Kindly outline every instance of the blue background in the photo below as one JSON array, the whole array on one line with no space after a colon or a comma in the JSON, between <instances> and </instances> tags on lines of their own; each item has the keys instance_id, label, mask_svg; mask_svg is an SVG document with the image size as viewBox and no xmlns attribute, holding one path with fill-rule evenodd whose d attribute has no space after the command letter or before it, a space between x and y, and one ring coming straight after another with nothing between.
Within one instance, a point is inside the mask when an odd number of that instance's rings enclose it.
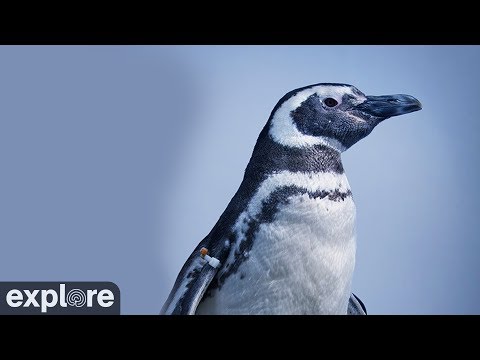
<instances>
[{"instance_id":1,"label":"blue background","mask_svg":"<svg viewBox=\"0 0 480 360\"><path fill-rule=\"evenodd\" d=\"M258 134L278 99L291 89L318 82L341 82L353 84L368 95L406 93L416 97L424 104L422 111L386 120L370 135L342 155L357 206L358 248L353 290L364 300L370 314L457 314L480 313L480 247L477 233L480 196L478 188L480 119L478 105L480 97L479 46L200 46L1 46L0 59L0 281L114 281L122 290L122 314L158 314L182 265L194 246L209 232L238 187Z\"/></svg>"}]
</instances>

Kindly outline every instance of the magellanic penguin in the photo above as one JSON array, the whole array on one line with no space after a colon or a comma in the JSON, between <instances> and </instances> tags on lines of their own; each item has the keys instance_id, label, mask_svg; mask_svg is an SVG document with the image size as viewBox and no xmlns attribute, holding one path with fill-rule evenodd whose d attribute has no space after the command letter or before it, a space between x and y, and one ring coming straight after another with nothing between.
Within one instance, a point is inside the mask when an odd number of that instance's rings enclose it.
<instances>
[{"instance_id":1,"label":"magellanic penguin","mask_svg":"<svg viewBox=\"0 0 480 360\"><path fill-rule=\"evenodd\" d=\"M422 104L410 95L366 96L355 87L347 84L320 83L293 90L279 100L259 136L240 187L211 231L200 243L183 266L171 292L162 309L160 314L365 314L366 310L361 301L351 293L352 274L354 270L356 245L355 222L356 212L351 190L341 162L341 153L366 136L381 122L390 117L420 110Z\"/></svg>"}]
</instances>

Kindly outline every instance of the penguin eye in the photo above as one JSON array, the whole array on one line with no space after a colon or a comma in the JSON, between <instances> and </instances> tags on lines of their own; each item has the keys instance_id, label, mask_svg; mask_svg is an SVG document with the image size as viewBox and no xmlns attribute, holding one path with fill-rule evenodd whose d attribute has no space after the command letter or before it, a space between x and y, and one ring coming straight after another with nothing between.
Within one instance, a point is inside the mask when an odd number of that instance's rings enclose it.
<instances>
[{"instance_id":1,"label":"penguin eye","mask_svg":"<svg viewBox=\"0 0 480 360\"><path fill-rule=\"evenodd\" d=\"M333 107L337 105L338 103L335 99L331 98L327 98L324 100L324 104L329 107Z\"/></svg>"}]
</instances>

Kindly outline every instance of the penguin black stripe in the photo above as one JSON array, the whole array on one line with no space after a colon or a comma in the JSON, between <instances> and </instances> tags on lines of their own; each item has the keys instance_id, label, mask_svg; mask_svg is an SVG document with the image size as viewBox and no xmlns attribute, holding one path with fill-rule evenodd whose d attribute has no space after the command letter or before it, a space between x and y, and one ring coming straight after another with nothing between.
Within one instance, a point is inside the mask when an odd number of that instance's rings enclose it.
<instances>
[{"instance_id":1,"label":"penguin black stripe","mask_svg":"<svg viewBox=\"0 0 480 360\"><path fill-rule=\"evenodd\" d=\"M341 153L366 136L386 118L422 109L419 101L409 95L367 96L349 84L320 83L291 91L281 98L275 106L258 138L240 187L211 231L200 243L185 263L161 312L167 314L366 314L365 308L360 300L351 294L351 283L355 260L355 207L349 185L341 161ZM220 269L209 268L199 256L200 247L206 247L221 263Z\"/></svg>"},{"instance_id":2,"label":"penguin black stripe","mask_svg":"<svg viewBox=\"0 0 480 360\"><path fill-rule=\"evenodd\" d=\"M268 133L269 122L267 123L258 138L252 155L245 172L245 179L249 181L262 175L264 179L269 174L277 171L286 170L294 172L334 172L340 174L344 174L344 169L341 160L340 154L335 150L324 145L316 145L306 148L291 148L275 142Z\"/></svg>"}]
</instances>

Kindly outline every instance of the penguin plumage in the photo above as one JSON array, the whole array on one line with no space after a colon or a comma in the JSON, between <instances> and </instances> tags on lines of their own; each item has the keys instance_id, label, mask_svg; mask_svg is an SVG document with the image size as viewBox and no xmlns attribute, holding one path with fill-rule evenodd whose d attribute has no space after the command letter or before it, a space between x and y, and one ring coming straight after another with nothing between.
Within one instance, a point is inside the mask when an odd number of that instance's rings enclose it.
<instances>
[{"instance_id":1,"label":"penguin plumage","mask_svg":"<svg viewBox=\"0 0 480 360\"><path fill-rule=\"evenodd\" d=\"M366 96L354 86L343 84L320 83L293 90L279 100L259 136L240 187L211 231L200 243L185 263L161 312L167 314L365 314L365 305L350 291L355 262L355 208L350 187L341 162L341 153L366 136L382 121L387 118L422 109L419 101L408 95ZM207 258L216 262L207 262L203 248L208 249Z\"/></svg>"}]
</instances>

